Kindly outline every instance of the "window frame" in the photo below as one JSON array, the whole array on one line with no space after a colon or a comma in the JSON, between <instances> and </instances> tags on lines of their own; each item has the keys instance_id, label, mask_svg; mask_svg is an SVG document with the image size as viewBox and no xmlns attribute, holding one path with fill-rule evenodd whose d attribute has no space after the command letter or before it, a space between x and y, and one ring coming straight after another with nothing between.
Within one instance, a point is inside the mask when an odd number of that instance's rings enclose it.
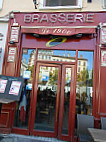
<instances>
[{"instance_id":1,"label":"window frame","mask_svg":"<svg viewBox=\"0 0 106 142\"><path fill-rule=\"evenodd\" d=\"M77 0L77 5L75 6L45 6L45 1L47 0L40 0L40 4L39 9L73 9L80 8L81 10L82 6L82 0Z\"/></svg>"}]
</instances>

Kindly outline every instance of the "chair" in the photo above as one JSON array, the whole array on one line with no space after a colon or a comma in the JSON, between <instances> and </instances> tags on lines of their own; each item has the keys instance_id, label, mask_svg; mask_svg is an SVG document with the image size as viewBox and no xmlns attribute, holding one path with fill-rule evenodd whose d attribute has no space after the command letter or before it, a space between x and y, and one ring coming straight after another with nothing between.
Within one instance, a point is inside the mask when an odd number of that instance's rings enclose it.
<instances>
[{"instance_id":1,"label":"chair","mask_svg":"<svg viewBox=\"0 0 106 142\"><path fill-rule=\"evenodd\" d=\"M77 114L77 133L79 142L93 142L92 138L89 133L87 128L94 128L94 117L93 116L85 115Z\"/></svg>"},{"instance_id":2,"label":"chair","mask_svg":"<svg viewBox=\"0 0 106 142\"><path fill-rule=\"evenodd\" d=\"M106 118L105 117L101 117L101 129L102 129L106 130Z\"/></svg>"}]
</instances>

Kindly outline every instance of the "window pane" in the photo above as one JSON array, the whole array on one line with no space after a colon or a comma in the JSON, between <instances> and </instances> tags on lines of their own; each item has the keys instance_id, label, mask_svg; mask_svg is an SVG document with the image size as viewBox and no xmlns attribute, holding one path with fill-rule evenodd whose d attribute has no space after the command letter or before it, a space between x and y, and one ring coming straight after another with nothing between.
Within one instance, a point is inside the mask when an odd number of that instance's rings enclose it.
<instances>
[{"instance_id":1,"label":"window pane","mask_svg":"<svg viewBox=\"0 0 106 142\"><path fill-rule=\"evenodd\" d=\"M59 4L58 0L46 0L46 6L58 6L59 5L58 2Z\"/></svg>"},{"instance_id":2,"label":"window pane","mask_svg":"<svg viewBox=\"0 0 106 142\"><path fill-rule=\"evenodd\" d=\"M76 4L76 0L61 0L61 6L75 6Z\"/></svg>"},{"instance_id":3,"label":"window pane","mask_svg":"<svg viewBox=\"0 0 106 142\"><path fill-rule=\"evenodd\" d=\"M75 62L75 60L76 52L74 51L58 50L38 50L38 58L36 59L41 60L52 61L56 61L71 62Z\"/></svg>"},{"instance_id":4,"label":"window pane","mask_svg":"<svg viewBox=\"0 0 106 142\"><path fill-rule=\"evenodd\" d=\"M76 0L46 0L46 6L76 6Z\"/></svg>"},{"instance_id":5,"label":"window pane","mask_svg":"<svg viewBox=\"0 0 106 142\"><path fill-rule=\"evenodd\" d=\"M20 99L16 104L15 118L14 121L14 127L26 128L27 130L28 124L29 114L30 102L32 87L33 72L34 66L35 54L35 50L31 49L23 49L22 56L21 65L20 76L23 76L25 79L24 86L23 84L23 89ZM26 75L25 76L25 71L28 71L29 74L28 76L28 74Z\"/></svg>"},{"instance_id":6,"label":"window pane","mask_svg":"<svg viewBox=\"0 0 106 142\"><path fill-rule=\"evenodd\" d=\"M39 75L38 89L37 94L37 105L36 109L35 122L34 129L38 130L49 131L54 131L55 127L55 118L56 102L57 93L58 79L58 73L59 69L56 67L52 67L40 66Z\"/></svg>"},{"instance_id":7,"label":"window pane","mask_svg":"<svg viewBox=\"0 0 106 142\"><path fill-rule=\"evenodd\" d=\"M106 0L104 0L104 6L106 9Z\"/></svg>"},{"instance_id":8,"label":"window pane","mask_svg":"<svg viewBox=\"0 0 106 142\"><path fill-rule=\"evenodd\" d=\"M69 121L69 112L70 98L70 91L71 87L70 89L71 81L71 68L66 68L65 78L65 82L64 97L64 103L63 118L63 122L62 133L68 135Z\"/></svg>"},{"instance_id":9,"label":"window pane","mask_svg":"<svg viewBox=\"0 0 106 142\"><path fill-rule=\"evenodd\" d=\"M78 54L78 63L80 60L80 64L76 64L78 65L77 74L77 80L76 97L76 128L77 126L77 114L81 114L92 115L92 110L93 94L93 52L83 51L79 51Z\"/></svg>"}]
</instances>

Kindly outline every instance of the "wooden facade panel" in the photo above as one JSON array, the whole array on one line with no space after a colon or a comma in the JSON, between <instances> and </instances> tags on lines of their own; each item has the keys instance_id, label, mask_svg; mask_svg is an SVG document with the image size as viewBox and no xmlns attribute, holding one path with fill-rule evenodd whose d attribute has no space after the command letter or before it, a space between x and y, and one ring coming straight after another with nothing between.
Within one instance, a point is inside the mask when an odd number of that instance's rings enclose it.
<instances>
[{"instance_id":1,"label":"wooden facade panel","mask_svg":"<svg viewBox=\"0 0 106 142\"><path fill-rule=\"evenodd\" d=\"M101 71L100 78L101 76L100 81L100 111L101 115L106 115L106 75L105 77L106 71L106 67L101 67Z\"/></svg>"},{"instance_id":2,"label":"wooden facade panel","mask_svg":"<svg viewBox=\"0 0 106 142\"><path fill-rule=\"evenodd\" d=\"M4 75L10 76L14 76L15 74L15 63L7 63L6 68L6 74Z\"/></svg>"},{"instance_id":3,"label":"wooden facade panel","mask_svg":"<svg viewBox=\"0 0 106 142\"><path fill-rule=\"evenodd\" d=\"M78 49L81 50L91 50L95 49L95 38L91 38L91 36L83 36L79 38L73 37L65 37L67 38L66 42L65 42L62 44L48 48L51 49L59 49L74 50ZM33 34L23 34L22 37L22 47L25 48L44 48L42 49L46 48L47 50L48 46L47 48L46 44L49 40L50 42L50 36L42 36L38 38L34 37Z\"/></svg>"},{"instance_id":4,"label":"wooden facade panel","mask_svg":"<svg viewBox=\"0 0 106 142\"><path fill-rule=\"evenodd\" d=\"M8 127L9 117L9 112L3 111L2 109L0 117L0 127Z\"/></svg>"}]
</instances>

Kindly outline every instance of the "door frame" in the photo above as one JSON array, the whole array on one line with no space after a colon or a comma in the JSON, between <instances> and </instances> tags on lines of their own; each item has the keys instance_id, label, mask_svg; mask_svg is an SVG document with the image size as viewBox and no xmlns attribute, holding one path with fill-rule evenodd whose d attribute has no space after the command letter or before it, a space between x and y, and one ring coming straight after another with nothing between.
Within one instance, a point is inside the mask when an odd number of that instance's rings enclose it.
<instances>
[{"instance_id":1,"label":"door frame","mask_svg":"<svg viewBox=\"0 0 106 142\"><path fill-rule=\"evenodd\" d=\"M70 140L72 137L73 125L75 125L71 122L75 122L73 120L75 116L73 118L73 112L75 111L75 107L76 106L72 107L74 103L72 102L75 101L75 61L73 64L73 62L68 64L66 63L62 63L64 64L49 62L45 61L41 61L39 62L38 60L36 67L37 68L36 71L34 89L34 94L32 110L32 114L31 118L32 117L30 130L30 134L32 135L43 136L52 137L56 137L63 140ZM58 87L57 94L58 96L56 100L56 108L57 113L55 115L55 119L59 120L59 122L58 120L56 124L55 122L55 128L56 128L55 132L44 131L34 130L35 113L37 100L37 88L36 90L38 84L39 70L41 65L46 66L58 67L59 68L58 83ZM69 118L69 126L68 135L63 135L62 133L63 114L64 96L63 92L64 92L63 90L65 86L65 76L64 79L63 78L61 83L61 79L64 75L65 73L65 69L67 68L71 68L72 69L71 74L72 79L71 84L71 89L70 94L71 92L70 98L69 115L70 113ZM59 99L60 94L62 96L61 99ZM59 114L59 110L60 108L60 112ZM57 106L58 103L59 106ZM62 69L62 74L61 72ZM61 117L62 119L60 119ZM60 104L59 102L60 101Z\"/></svg>"},{"instance_id":2,"label":"door frame","mask_svg":"<svg viewBox=\"0 0 106 142\"><path fill-rule=\"evenodd\" d=\"M61 66L57 64L43 63L44 62L40 63L38 62L36 66L37 70L36 68L36 78L35 76L36 80L35 78L34 93L33 103L32 106L33 104L32 111L32 116L31 116L32 118L30 132L31 135L44 136L51 137L55 137L57 136L58 126L57 128L58 124L58 120L57 122L58 118L59 108L58 103L59 105L60 90L61 75ZM46 131L48 132L38 130L34 130L34 126L35 116L36 118L35 114L36 110L37 98L38 84L39 74L40 66L56 67L60 68L59 69L58 76L58 83L57 88L58 88L57 92L56 103L55 113L56 111L55 116L55 131L53 132Z\"/></svg>"},{"instance_id":3,"label":"door frame","mask_svg":"<svg viewBox=\"0 0 106 142\"><path fill-rule=\"evenodd\" d=\"M63 72L62 70L62 76L64 76L63 80L62 78L61 89L61 93L60 108L59 123L59 127L60 125L59 129L58 138L62 140L65 140L70 141L73 137L72 132L73 134L74 129L73 128L74 124L73 121L74 123L73 119L75 119L75 116L73 116L73 112L75 111L75 103L74 103L76 98L75 97L75 65L65 65L63 64L62 68ZM66 73L66 68L71 68L71 77L70 92L70 97L69 112L69 119L68 126L69 124L68 129L68 135L62 134L63 119L64 103L64 97L65 99L64 94L65 82L65 78L64 74Z\"/></svg>"}]
</instances>

